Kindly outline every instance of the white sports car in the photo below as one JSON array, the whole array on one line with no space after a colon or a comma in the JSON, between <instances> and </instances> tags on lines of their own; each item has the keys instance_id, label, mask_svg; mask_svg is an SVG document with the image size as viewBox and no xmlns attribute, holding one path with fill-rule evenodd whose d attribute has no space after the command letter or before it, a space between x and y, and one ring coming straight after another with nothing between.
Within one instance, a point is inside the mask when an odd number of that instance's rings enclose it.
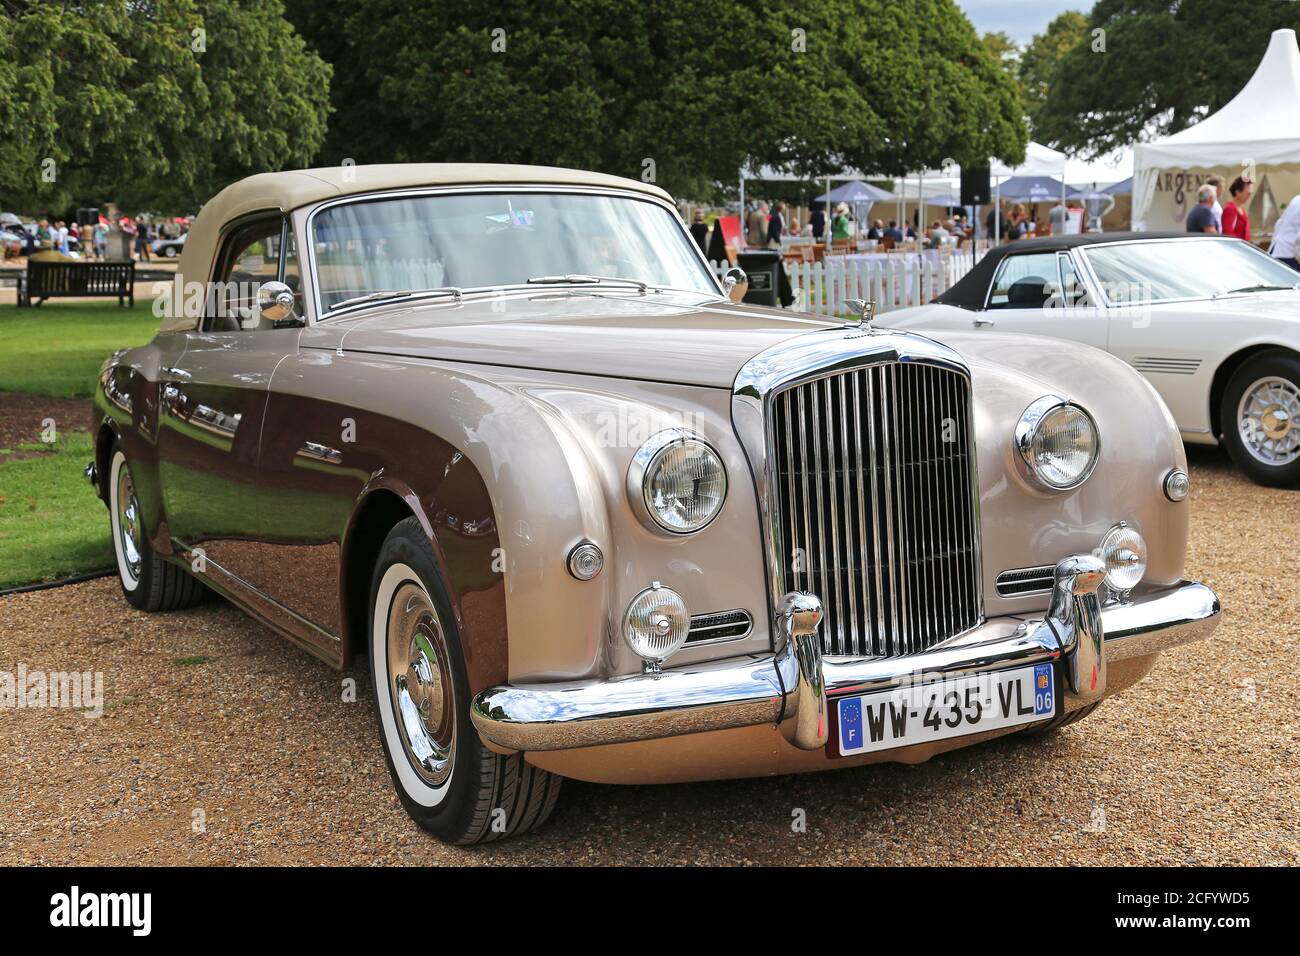
<instances>
[{"instance_id":1,"label":"white sports car","mask_svg":"<svg viewBox=\"0 0 1300 956\"><path fill-rule=\"evenodd\" d=\"M876 324L909 329L984 329L1048 335L1110 351L1141 372L1164 400L1186 442L1213 445L1223 441L1238 466L1259 484L1300 487L1300 274L1240 239L1208 235L1111 232L1017 241L990 251L966 276L929 305L884 313Z\"/></svg>"}]
</instances>

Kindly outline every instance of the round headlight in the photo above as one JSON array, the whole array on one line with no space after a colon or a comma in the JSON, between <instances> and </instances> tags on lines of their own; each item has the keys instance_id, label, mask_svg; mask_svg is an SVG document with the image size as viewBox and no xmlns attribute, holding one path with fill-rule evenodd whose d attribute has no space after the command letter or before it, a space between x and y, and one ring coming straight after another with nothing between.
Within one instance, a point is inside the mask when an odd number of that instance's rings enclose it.
<instances>
[{"instance_id":1,"label":"round headlight","mask_svg":"<svg viewBox=\"0 0 1300 956\"><path fill-rule=\"evenodd\" d=\"M627 643L638 656L653 663L662 661L678 650L686 640L690 626L690 616L683 599L673 590L656 583L639 593L629 605L624 618L624 633Z\"/></svg>"},{"instance_id":2,"label":"round headlight","mask_svg":"<svg viewBox=\"0 0 1300 956\"><path fill-rule=\"evenodd\" d=\"M628 476L628 492L638 513L652 522L655 527L677 534L696 532L709 524L721 509L727 490L726 472L719 456L709 444L694 434L681 429L670 429L655 435L642 446L634 457Z\"/></svg>"},{"instance_id":3,"label":"round headlight","mask_svg":"<svg viewBox=\"0 0 1300 956\"><path fill-rule=\"evenodd\" d=\"M1107 531L1096 553L1106 566L1106 583L1111 590L1121 593L1128 593L1141 581L1146 571L1147 559L1147 550L1144 539L1136 529L1122 523Z\"/></svg>"},{"instance_id":4,"label":"round headlight","mask_svg":"<svg viewBox=\"0 0 1300 956\"><path fill-rule=\"evenodd\" d=\"M1047 396L1031 404L1022 415L1016 427L1015 440L1017 450L1032 477L1043 486L1054 491L1070 490L1082 484L1091 473L1096 463L1099 447L1099 438L1096 426L1089 414L1080 407L1053 396Z\"/></svg>"}]
</instances>

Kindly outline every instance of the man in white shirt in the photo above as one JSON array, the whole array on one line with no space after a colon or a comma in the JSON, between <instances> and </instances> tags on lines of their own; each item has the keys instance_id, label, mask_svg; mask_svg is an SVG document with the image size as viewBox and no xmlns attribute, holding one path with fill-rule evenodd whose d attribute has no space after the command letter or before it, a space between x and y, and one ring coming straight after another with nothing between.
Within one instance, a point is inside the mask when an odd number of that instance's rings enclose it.
<instances>
[{"instance_id":1,"label":"man in white shirt","mask_svg":"<svg viewBox=\"0 0 1300 956\"><path fill-rule=\"evenodd\" d=\"M1274 236L1269 251L1271 255L1300 272L1299 252L1300 254L1300 195L1296 195L1287 205L1274 227Z\"/></svg>"}]
</instances>

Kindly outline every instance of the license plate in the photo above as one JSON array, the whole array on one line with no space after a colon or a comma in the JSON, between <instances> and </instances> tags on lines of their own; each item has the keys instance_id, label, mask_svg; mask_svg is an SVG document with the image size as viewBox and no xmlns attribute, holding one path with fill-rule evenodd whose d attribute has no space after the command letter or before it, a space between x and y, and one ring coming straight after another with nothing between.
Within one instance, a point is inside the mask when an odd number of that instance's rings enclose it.
<instances>
[{"instance_id":1,"label":"license plate","mask_svg":"<svg viewBox=\"0 0 1300 956\"><path fill-rule=\"evenodd\" d=\"M835 699L833 753L846 756L936 741L1044 720L1056 714L1055 676L1052 664L1041 664L969 677L935 680L892 690Z\"/></svg>"}]
</instances>

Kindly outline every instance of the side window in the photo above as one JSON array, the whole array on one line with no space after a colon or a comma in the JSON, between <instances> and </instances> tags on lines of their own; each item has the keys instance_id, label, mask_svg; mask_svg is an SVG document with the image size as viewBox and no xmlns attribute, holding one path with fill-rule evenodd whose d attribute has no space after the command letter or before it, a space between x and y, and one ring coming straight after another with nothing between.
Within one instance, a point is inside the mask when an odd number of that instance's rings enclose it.
<instances>
[{"instance_id":1,"label":"side window","mask_svg":"<svg viewBox=\"0 0 1300 956\"><path fill-rule=\"evenodd\" d=\"M994 279L992 291L987 309L1040 309L1058 289L1059 277L1056 252L1006 255L1000 264Z\"/></svg>"},{"instance_id":2,"label":"side window","mask_svg":"<svg viewBox=\"0 0 1300 956\"><path fill-rule=\"evenodd\" d=\"M285 217L277 213L273 216L261 217L239 226L224 237L213 287L208 297L208 313L204 328L209 331L254 330L265 326L256 307L257 290L265 282L280 279L282 275L282 236L285 231ZM300 285L295 255L293 265L296 282L290 285L297 291Z\"/></svg>"}]
</instances>

